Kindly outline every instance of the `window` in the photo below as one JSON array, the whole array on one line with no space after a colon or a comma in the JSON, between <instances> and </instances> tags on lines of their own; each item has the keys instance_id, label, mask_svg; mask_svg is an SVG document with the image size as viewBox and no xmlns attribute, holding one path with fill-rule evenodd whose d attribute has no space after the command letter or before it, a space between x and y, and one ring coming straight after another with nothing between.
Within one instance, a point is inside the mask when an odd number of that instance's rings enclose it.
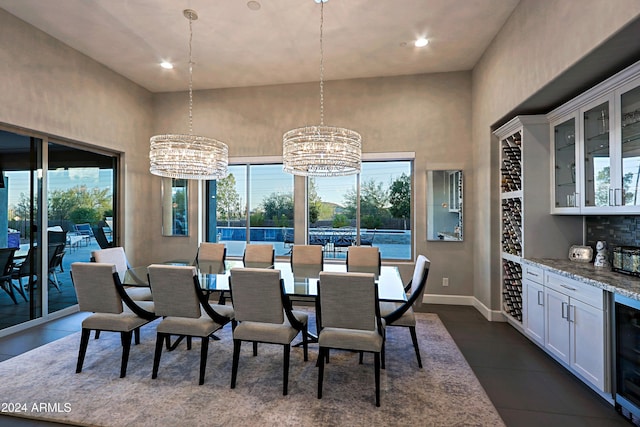
<instances>
[{"instance_id":1,"label":"window","mask_svg":"<svg viewBox=\"0 0 640 427\"><path fill-rule=\"evenodd\" d=\"M411 260L412 256L411 208L412 204L412 160L363 161L361 174L352 176L312 178L307 180L308 243L322 245L326 258L344 258L348 247L355 244L375 246L379 248L383 259ZM207 241L224 242L227 248L227 256L242 257L247 243L264 244L273 244L278 257L289 255L294 235L294 177L282 171L282 164L246 164L231 165L226 178L216 181L208 181Z\"/></svg>"},{"instance_id":2,"label":"window","mask_svg":"<svg viewBox=\"0 0 640 427\"><path fill-rule=\"evenodd\" d=\"M388 259L411 259L412 254L411 215L411 179L412 162L408 160L400 161L370 161L362 163L361 173L357 176L317 178L310 178L308 187L309 243L323 245L326 258L344 258L348 246L355 244L375 246L379 247L382 257Z\"/></svg>"},{"instance_id":3,"label":"window","mask_svg":"<svg viewBox=\"0 0 640 427\"><path fill-rule=\"evenodd\" d=\"M286 255L289 251L287 242L293 238L293 175L282 172L282 164L246 164L229 166L229 175L225 178L209 185L210 200L215 200L215 208L209 203L209 241L225 242L228 256L242 256L247 243L258 244L273 244L276 251L276 256ZM211 232L211 222L215 222L215 233ZM215 221L210 213L215 212Z\"/></svg>"}]
</instances>

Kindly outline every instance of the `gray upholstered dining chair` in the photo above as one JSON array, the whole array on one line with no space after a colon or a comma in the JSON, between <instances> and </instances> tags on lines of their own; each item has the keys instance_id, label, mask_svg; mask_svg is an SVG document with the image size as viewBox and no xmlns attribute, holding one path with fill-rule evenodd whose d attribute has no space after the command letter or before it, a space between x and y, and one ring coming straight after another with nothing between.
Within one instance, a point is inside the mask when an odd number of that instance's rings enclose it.
<instances>
[{"instance_id":1,"label":"gray upholstered dining chair","mask_svg":"<svg viewBox=\"0 0 640 427\"><path fill-rule=\"evenodd\" d=\"M322 398L325 361L328 357L330 349L340 349L374 353L374 366L376 406L380 406L380 374L381 356L384 357L384 322L380 316L377 287L374 279L374 275L370 273L335 273L321 272L318 286L318 296L316 300L316 314L319 331L318 341L319 345L318 366L318 399Z\"/></svg>"},{"instance_id":2,"label":"gray upholstered dining chair","mask_svg":"<svg viewBox=\"0 0 640 427\"><path fill-rule=\"evenodd\" d=\"M422 303L423 295L426 284L430 266L430 261L423 255L419 255L416 260L412 278L405 288L409 295L406 302L402 303L380 301L380 312L387 326L399 326L409 328L419 368L422 368L422 364L416 331L416 320L413 307L420 307Z\"/></svg>"},{"instance_id":3,"label":"gray upholstered dining chair","mask_svg":"<svg viewBox=\"0 0 640 427\"><path fill-rule=\"evenodd\" d=\"M293 310L286 294L279 270L251 268L232 268L229 281L235 314L233 333L234 346L232 370L231 389L235 388L242 340L254 343L254 357L256 353L256 342L283 345L283 396L288 394L288 378L291 342L298 334L302 332L304 360L308 361L308 346L307 333L308 317L307 313Z\"/></svg>"},{"instance_id":4,"label":"gray upholstered dining chair","mask_svg":"<svg viewBox=\"0 0 640 427\"><path fill-rule=\"evenodd\" d=\"M205 295L201 290L195 267L154 264L148 267L149 282L154 295L155 314L164 317L157 327L157 335L152 375L153 380L157 377L164 342L169 348L169 340L172 335L187 337L187 348L191 348L191 337L201 337L201 350L199 380L200 386L204 383L209 341L211 335L233 319L233 308L229 306L210 305Z\"/></svg>"},{"instance_id":5,"label":"gray upholstered dining chair","mask_svg":"<svg viewBox=\"0 0 640 427\"><path fill-rule=\"evenodd\" d=\"M346 259L347 271L352 272L364 272L378 274L380 273L381 265L381 256L378 247L368 246L350 246L347 251Z\"/></svg>"},{"instance_id":6,"label":"gray upholstered dining chair","mask_svg":"<svg viewBox=\"0 0 640 427\"><path fill-rule=\"evenodd\" d=\"M157 318L154 312L154 303L142 301L136 302L129 298L122 286L114 264L110 264L90 262L76 262L71 265L71 276L75 289L80 310L94 313L82 321L81 339L76 370L76 373L81 373L91 330L119 332L123 349L121 362L120 377L125 377L126 373L132 335L135 334L135 341L137 345L140 341L139 328Z\"/></svg>"},{"instance_id":7,"label":"gray upholstered dining chair","mask_svg":"<svg viewBox=\"0 0 640 427\"><path fill-rule=\"evenodd\" d=\"M115 265L121 281L123 281L127 270L131 269L123 247L113 247L94 251L91 252L92 259L99 263L109 263ZM149 287L127 287L126 291L133 300L140 301L149 301L153 300L152 294Z\"/></svg>"},{"instance_id":8,"label":"gray upholstered dining chair","mask_svg":"<svg viewBox=\"0 0 640 427\"><path fill-rule=\"evenodd\" d=\"M195 261L196 263L201 262L215 262L224 263L226 259L226 248L225 244L221 243L202 242L199 246Z\"/></svg>"},{"instance_id":9,"label":"gray upholstered dining chair","mask_svg":"<svg viewBox=\"0 0 640 427\"><path fill-rule=\"evenodd\" d=\"M318 266L322 271L323 263L323 247L318 245L293 245L291 252L291 265L294 266L300 265L311 266Z\"/></svg>"},{"instance_id":10,"label":"gray upholstered dining chair","mask_svg":"<svg viewBox=\"0 0 640 427\"><path fill-rule=\"evenodd\" d=\"M247 244L243 256L243 262L245 267L249 267L272 268L275 261L275 250L272 244Z\"/></svg>"}]
</instances>

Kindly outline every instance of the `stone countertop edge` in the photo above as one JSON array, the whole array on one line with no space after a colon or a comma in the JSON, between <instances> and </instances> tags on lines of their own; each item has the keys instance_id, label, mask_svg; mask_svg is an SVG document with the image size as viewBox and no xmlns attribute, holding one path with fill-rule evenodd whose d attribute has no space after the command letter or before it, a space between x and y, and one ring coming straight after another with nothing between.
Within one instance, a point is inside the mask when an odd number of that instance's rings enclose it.
<instances>
[{"instance_id":1,"label":"stone countertop edge","mask_svg":"<svg viewBox=\"0 0 640 427\"><path fill-rule=\"evenodd\" d=\"M527 264L534 266L541 267L568 278L617 294L631 298L636 300L640 300L640 278L616 272L611 271L610 267L594 267L593 263L583 263L562 259L540 258L523 258L522 261Z\"/></svg>"}]
</instances>

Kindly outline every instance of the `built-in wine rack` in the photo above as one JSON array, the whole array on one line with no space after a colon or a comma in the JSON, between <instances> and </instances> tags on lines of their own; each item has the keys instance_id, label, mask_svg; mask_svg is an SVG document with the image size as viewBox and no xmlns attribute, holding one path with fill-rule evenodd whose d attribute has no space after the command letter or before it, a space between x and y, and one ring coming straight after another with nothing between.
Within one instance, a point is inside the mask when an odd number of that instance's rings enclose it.
<instances>
[{"instance_id":1,"label":"built-in wine rack","mask_svg":"<svg viewBox=\"0 0 640 427\"><path fill-rule=\"evenodd\" d=\"M503 287L502 291L503 295L503 310L511 316L521 322L522 320L522 268L520 263L508 260L503 260Z\"/></svg>"},{"instance_id":2,"label":"built-in wine rack","mask_svg":"<svg viewBox=\"0 0 640 427\"><path fill-rule=\"evenodd\" d=\"M521 145L522 137L521 132L517 132L509 137L508 137L501 141L502 156L501 173L501 184L503 193L518 191L522 190L522 156Z\"/></svg>"},{"instance_id":3,"label":"built-in wine rack","mask_svg":"<svg viewBox=\"0 0 640 427\"><path fill-rule=\"evenodd\" d=\"M502 252L510 254L518 257L522 256L522 217L521 208L522 204L520 198L502 199Z\"/></svg>"},{"instance_id":4,"label":"built-in wine rack","mask_svg":"<svg viewBox=\"0 0 640 427\"><path fill-rule=\"evenodd\" d=\"M500 141L501 157L501 219L502 229L501 243L503 270L502 277L503 311L520 323L522 320L522 268L519 262L523 254L523 230L522 199L523 193L522 168L522 129L509 134Z\"/></svg>"}]
</instances>

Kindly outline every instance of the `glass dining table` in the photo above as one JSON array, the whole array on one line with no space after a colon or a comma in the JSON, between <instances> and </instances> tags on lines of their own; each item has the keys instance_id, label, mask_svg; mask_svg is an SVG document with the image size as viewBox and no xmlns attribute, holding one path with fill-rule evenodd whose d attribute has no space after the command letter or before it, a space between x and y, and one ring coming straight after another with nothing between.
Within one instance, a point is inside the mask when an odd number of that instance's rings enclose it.
<instances>
[{"instance_id":1,"label":"glass dining table","mask_svg":"<svg viewBox=\"0 0 640 427\"><path fill-rule=\"evenodd\" d=\"M251 267L256 268L273 268L280 271L284 284L286 294L292 297L316 297L320 271L329 272L347 272L346 265L342 264L326 263L322 270L312 266L293 266L288 262L276 262L272 264L246 264L241 260L228 260L223 263L209 262L200 262L196 266L201 288L208 292L228 292L230 271L233 268ZM406 296L403 283L397 267L393 266L381 266L379 274L377 270L360 267L357 272L373 273L378 287L379 301L395 301L399 302L406 301ZM122 283L126 286L149 286L147 275L147 265L128 269ZM162 264L185 265L190 265L190 262L166 262Z\"/></svg>"}]
</instances>

